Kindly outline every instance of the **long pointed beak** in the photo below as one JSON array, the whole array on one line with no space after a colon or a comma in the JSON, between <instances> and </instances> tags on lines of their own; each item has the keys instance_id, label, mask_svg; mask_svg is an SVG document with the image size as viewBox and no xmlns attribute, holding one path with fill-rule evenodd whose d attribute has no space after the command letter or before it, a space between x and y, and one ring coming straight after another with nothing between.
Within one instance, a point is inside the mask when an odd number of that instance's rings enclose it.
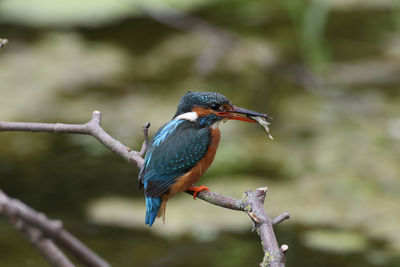
<instances>
[{"instance_id":1,"label":"long pointed beak","mask_svg":"<svg viewBox=\"0 0 400 267\"><path fill-rule=\"evenodd\" d=\"M229 112L242 114L247 116L262 117L269 119L271 118L268 115L264 114L249 110L239 107L233 106L233 110L232 110Z\"/></svg>"},{"instance_id":2,"label":"long pointed beak","mask_svg":"<svg viewBox=\"0 0 400 267\"><path fill-rule=\"evenodd\" d=\"M268 115L250 110L245 109L240 107L233 106L233 109L228 111L222 112L220 112L224 114L220 114L223 116L229 119L233 119L248 122L254 123L257 122L249 118L249 116L256 117L263 117L269 119L271 118Z\"/></svg>"}]
</instances>

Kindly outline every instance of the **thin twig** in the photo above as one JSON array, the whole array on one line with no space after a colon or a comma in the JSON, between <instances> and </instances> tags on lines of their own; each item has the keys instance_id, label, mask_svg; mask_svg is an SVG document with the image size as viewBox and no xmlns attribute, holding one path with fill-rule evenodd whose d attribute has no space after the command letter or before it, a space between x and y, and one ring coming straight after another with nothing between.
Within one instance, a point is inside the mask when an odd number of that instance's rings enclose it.
<instances>
[{"instance_id":1,"label":"thin twig","mask_svg":"<svg viewBox=\"0 0 400 267\"><path fill-rule=\"evenodd\" d=\"M286 256L286 254L289 248L288 245L285 244L281 245L281 246L280 250L283 255Z\"/></svg>"},{"instance_id":2,"label":"thin twig","mask_svg":"<svg viewBox=\"0 0 400 267\"><path fill-rule=\"evenodd\" d=\"M145 139L145 141L143 143L140 151L139 154L143 158L147 150L149 142L148 131L149 127L151 126L150 122L147 122L143 127L143 132Z\"/></svg>"},{"instance_id":3,"label":"thin twig","mask_svg":"<svg viewBox=\"0 0 400 267\"><path fill-rule=\"evenodd\" d=\"M276 217L272 220L274 226L279 224L288 219L290 219L290 214L287 212L285 212L281 214Z\"/></svg>"}]
</instances>

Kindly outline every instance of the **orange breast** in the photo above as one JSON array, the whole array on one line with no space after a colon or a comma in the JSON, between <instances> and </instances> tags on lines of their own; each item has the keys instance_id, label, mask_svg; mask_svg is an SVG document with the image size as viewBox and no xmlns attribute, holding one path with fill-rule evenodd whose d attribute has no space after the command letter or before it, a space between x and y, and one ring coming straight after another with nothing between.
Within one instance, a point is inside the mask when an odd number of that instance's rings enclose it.
<instances>
[{"instance_id":1,"label":"orange breast","mask_svg":"<svg viewBox=\"0 0 400 267\"><path fill-rule=\"evenodd\" d=\"M170 190L164 195L163 199L165 198L167 199L180 192L185 191L190 187L197 183L201 177L210 166L214 159L219 142L220 138L220 132L218 127L214 128L211 128L210 144L204 157L200 160L196 166L192 168L189 172L182 176L175 184L171 186Z\"/></svg>"}]
</instances>

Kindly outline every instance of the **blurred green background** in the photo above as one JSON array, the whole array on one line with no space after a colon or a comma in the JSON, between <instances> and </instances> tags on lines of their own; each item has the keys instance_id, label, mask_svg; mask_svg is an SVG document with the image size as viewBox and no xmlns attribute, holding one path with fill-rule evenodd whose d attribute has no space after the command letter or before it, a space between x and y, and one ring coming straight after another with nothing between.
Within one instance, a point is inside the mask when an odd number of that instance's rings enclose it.
<instances>
[{"instance_id":1,"label":"blurred green background","mask_svg":"<svg viewBox=\"0 0 400 267\"><path fill-rule=\"evenodd\" d=\"M400 2L396 0L277 0L273 1L235 0L103 0L99 1L79 0L1 0L0 5L0 38L7 38L10 44L0 52L0 120L78 123L89 121L92 110L102 110L103 126L113 137L138 150L143 140L141 126L151 121L150 135L172 117L180 97L188 90L207 90L222 92L236 105L270 114L274 118L271 130L275 140L271 141L258 126L234 121L221 125L222 139L215 161L201 181L216 192L239 198L244 191L261 186L269 186L265 208L272 217L286 210L293 218L276 228L278 241L289 245L288 266L400 266ZM92 138L85 136L0 132L0 188L13 197L18 198L52 218L61 218L68 229L114 266L257 266L263 256L258 236L251 232L251 223L245 214L218 208L183 194L169 201L165 226L158 220L152 229L144 226L145 206L142 193L136 191L138 170L105 148ZM0 266L47 266L41 255L2 217L0 223Z\"/></svg>"}]
</instances>

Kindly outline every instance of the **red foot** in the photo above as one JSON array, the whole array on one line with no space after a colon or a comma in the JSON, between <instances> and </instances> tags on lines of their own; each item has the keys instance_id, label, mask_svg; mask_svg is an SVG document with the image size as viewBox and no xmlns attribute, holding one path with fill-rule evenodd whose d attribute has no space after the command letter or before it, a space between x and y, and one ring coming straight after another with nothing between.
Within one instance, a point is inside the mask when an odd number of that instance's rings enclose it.
<instances>
[{"instance_id":1,"label":"red foot","mask_svg":"<svg viewBox=\"0 0 400 267\"><path fill-rule=\"evenodd\" d=\"M196 198L196 197L199 191L200 192L205 190L206 191L210 191L210 189L203 185L200 186L196 187L193 187L195 186L189 188L189 189L187 190L192 191L194 192L193 197L195 200Z\"/></svg>"}]
</instances>

